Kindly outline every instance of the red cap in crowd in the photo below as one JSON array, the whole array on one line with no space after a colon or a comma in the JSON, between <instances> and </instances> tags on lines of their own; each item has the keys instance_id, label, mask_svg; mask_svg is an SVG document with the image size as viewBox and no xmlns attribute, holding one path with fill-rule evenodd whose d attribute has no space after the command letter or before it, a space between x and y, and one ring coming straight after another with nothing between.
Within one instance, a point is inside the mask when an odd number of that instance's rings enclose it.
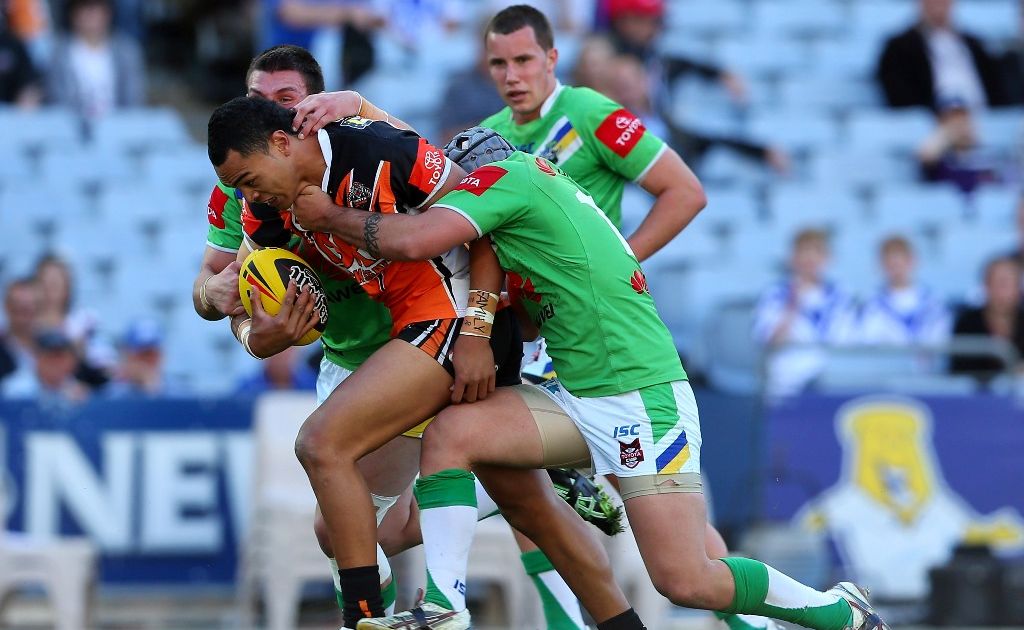
<instances>
[{"instance_id":1,"label":"red cap in crowd","mask_svg":"<svg viewBox=\"0 0 1024 630\"><path fill-rule=\"evenodd\" d=\"M608 14L610 19L614 20L626 15L639 15L653 17L660 17L664 15L665 9L665 5L664 0L609 0L608 7Z\"/></svg>"}]
</instances>

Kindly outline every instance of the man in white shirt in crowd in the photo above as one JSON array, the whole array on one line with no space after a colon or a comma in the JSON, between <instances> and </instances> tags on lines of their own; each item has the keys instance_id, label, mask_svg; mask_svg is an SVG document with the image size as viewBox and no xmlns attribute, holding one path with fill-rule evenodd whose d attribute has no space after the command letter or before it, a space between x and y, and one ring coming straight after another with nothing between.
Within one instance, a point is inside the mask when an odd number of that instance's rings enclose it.
<instances>
[{"instance_id":1,"label":"man in white shirt in crowd","mask_svg":"<svg viewBox=\"0 0 1024 630\"><path fill-rule=\"evenodd\" d=\"M827 358L824 350L813 345L838 344L850 341L856 320L856 311L849 295L823 276L829 259L828 237L824 231L807 229L799 232L794 239L790 262L792 275L765 291L757 306L753 333L756 340L772 353L768 361L766 392L773 397L797 394L822 373Z\"/></svg>"},{"instance_id":2,"label":"man in white shirt in crowd","mask_svg":"<svg viewBox=\"0 0 1024 630\"><path fill-rule=\"evenodd\" d=\"M864 304L856 334L857 341L865 344L941 346L949 340L951 325L950 313L941 298L914 279L916 260L911 243L903 236L891 236L883 241L880 248L881 265L885 276L885 283L874 296Z\"/></svg>"}]
</instances>

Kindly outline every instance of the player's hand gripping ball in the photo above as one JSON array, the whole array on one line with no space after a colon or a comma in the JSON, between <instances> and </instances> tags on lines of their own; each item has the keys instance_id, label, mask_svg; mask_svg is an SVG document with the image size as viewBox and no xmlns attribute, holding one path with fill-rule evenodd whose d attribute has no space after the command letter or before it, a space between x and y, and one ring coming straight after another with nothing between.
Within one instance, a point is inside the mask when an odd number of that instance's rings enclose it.
<instances>
[{"instance_id":1,"label":"player's hand gripping ball","mask_svg":"<svg viewBox=\"0 0 1024 630\"><path fill-rule=\"evenodd\" d=\"M263 308L269 315L274 316L279 312L290 280L295 282L298 292L307 287L311 290L315 310L319 315L319 323L308 333L300 339L296 345L307 345L317 340L327 325L328 311L326 295L316 273L302 258L288 250L279 248L266 248L254 251L243 262L239 276L239 292L244 309L248 315L252 316L252 298L255 293L259 294Z\"/></svg>"}]
</instances>

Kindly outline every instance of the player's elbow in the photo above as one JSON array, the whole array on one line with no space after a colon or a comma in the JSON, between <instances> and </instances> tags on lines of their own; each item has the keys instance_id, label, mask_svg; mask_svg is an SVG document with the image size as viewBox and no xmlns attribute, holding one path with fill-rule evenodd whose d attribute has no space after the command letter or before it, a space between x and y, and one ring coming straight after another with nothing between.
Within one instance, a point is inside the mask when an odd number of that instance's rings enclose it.
<instances>
[{"instance_id":1,"label":"player's elbow","mask_svg":"<svg viewBox=\"0 0 1024 630\"><path fill-rule=\"evenodd\" d=\"M414 232L410 232L395 241L394 246L394 253L389 257L393 260L414 261L427 260L436 256L439 252L433 252L429 242L420 235Z\"/></svg>"},{"instance_id":2,"label":"player's elbow","mask_svg":"<svg viewBox=\"0 0 1024 630\"><path fill-rule=\"evenodd\" d=\"M694 178L693 181L684 182L681 187L681 194L685 200L684 205L694 216L706 207L707 203L707 196L700 182Z\"/></svg>"}]
</instances>

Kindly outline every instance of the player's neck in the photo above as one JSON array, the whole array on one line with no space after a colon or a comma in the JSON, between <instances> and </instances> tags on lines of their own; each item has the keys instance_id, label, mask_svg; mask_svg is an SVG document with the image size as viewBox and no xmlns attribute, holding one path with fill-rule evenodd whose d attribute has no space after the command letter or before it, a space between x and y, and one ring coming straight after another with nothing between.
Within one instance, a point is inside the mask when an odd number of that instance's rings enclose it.
<instances>
[{"instance_id":1,"label":"player's neck","mask_svg":"<svg viewBox=\"0 0 1024 630\"><path fill-rule=\"evenodd\" d=\"M317 135L313 134L302 140L297 141L295 159L300 178L306 184L322 185L327 165L326 160L321 149Z\"/></svg>"},{"instance_id":2,"label":"player's neck","mask_svg":"<svg viewBox=\"0 0 1024 630\"><path fill-rule=\"evenodd\" d=\"M513 110L513 122L518 125L526 124L540 118L544 109L545 105L551 98L558 86L558 82L552 79L539 106L535 109L528 112L517 112Z\"/></svg>"}]
</instances>

